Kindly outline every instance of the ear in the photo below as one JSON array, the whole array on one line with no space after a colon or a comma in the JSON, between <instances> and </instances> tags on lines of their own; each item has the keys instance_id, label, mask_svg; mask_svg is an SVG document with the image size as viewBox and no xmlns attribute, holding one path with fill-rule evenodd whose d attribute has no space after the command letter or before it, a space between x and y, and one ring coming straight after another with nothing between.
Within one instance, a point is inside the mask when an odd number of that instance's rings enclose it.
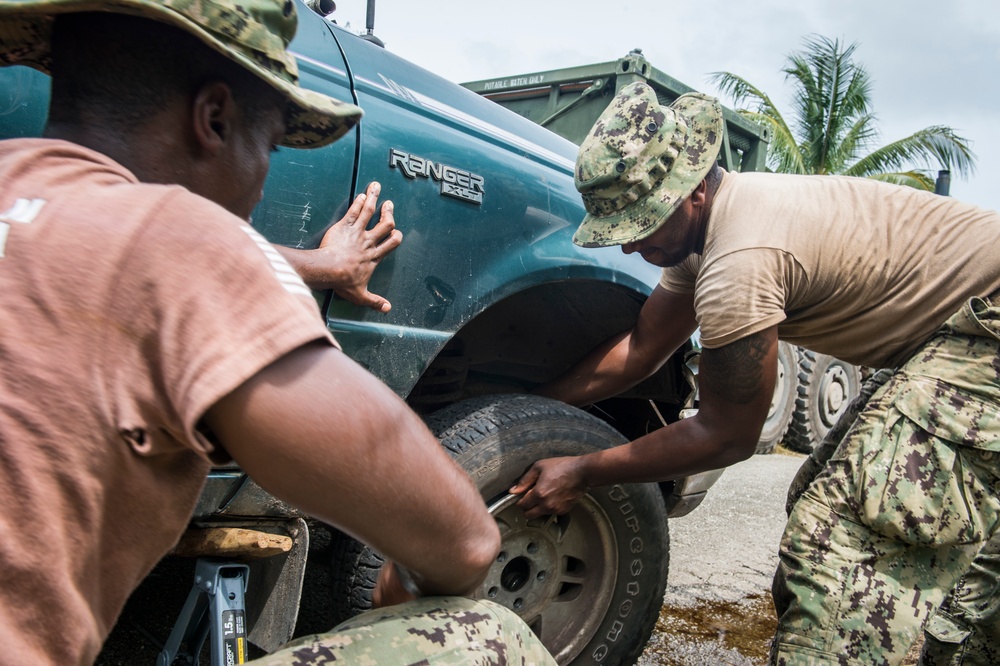
<instances>
[{"instance_id":1,"label":"ear","mask_svg":"<svg viewBox=\"0 0 1000 666\"><path fill-rule=\"evenodd\" d=\"M231 135L236 111L236 107L231 90L225 82L215 81L204 84L196 91L192 104L191 112L194 138L199 148L203 151L214 155L222 149Z\"/></svg>"},{"instance_id":2,"label":"ear","mask_svg":"<svg viewBox=\"0 0 1000 666\"><path fill-rule=\"evenodd\" d=\"M705 204L707 195L707 180L703 179L696 187L689 198L693 207L700 207Z\"/></svg>"}]
</instances>

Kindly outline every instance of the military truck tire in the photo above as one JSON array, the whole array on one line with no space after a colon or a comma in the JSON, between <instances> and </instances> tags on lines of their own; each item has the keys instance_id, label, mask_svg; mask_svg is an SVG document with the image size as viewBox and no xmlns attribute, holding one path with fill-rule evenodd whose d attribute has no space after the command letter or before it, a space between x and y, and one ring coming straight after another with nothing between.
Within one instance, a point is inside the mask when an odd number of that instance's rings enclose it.
<instances>
[{"instance_id":1,"label":"military truck tire","mask_svg":"<svg viewBox=\"0 0 1000 666\"><path fill-rule=\"evenodd\" d=\"M834 425L853 399L859 394L862 382L859 368L834 357L798 348L798 395L785 443L790 449L809 454Z\"/></svg>"},{"instance_id":2,"label":"military truck tire","mask_svg":"<svg viewBox=\"0 0 1000 666\"><path fill-rule=\"evenodd\" d=\"M785 436L791 421L797 397L797 385L798 363L795 347L785 342L779 342L778 351L778 365L774 393L768 415L763 426L756 450L756 454L770 454Z\"/></svg>"},{"instance_id":3,"label":"military truck tire","mask_svg":"<svg viewBox=\"0 0 1000 666\"><path fill-rule=\"evenodd\" d=\"M637 660L657 620L666 587L669 541L663 498L655 484L629 484L594 489L569 513L554 519L526 520L507 490L536 459L561 455L576 455L620 444L626 439L606 423L582 411L552 400L523 394L472 398L432 414L427 423L460 465L470 473L500 527L503 542L499 559L475 594L517 610L561 664L632 664ZM332 594L338 622L370 607L372 593L382 561L374 552L343 535L334 553Z\"/></svg>"}]
</instances>

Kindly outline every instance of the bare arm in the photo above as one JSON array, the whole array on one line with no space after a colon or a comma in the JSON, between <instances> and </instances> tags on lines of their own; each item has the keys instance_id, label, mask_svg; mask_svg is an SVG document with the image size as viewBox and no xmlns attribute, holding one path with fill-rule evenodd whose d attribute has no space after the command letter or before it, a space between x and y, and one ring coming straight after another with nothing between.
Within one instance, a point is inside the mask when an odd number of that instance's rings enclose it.
<instances>
[{"instance_id":1,"label":"bare arm","mask_svg":"<svg viewBox=\"0 0 1000 666\"><path fill-rule=\"evenodd\" d=\"M318 344L302 347L270 365L213 406L204 420L236 462L267 491L307 513L338 527L410 570L425 594L465 594L481 581L499 549L499 531L471 480L447 455L420 419L389 389L338 350Z\"/></svg>"},{"instance_id":2,"label":"bare arm","mask_svg":"<svg viewBox=\"0 0 1000 666\"><path fill-rule=\"evenodd\" d=\"M693 296L676 294L657 286L645 303L633 329L607 340L592 351L566 373L552 382L538 389L536 393L578 406L589 404L614 396L631 387L656 372L696 329Z\"/></svg>"},{"instance_id":3,"label":"bare arm","mask_svg":"<svg viewBox=\"0 0 1000 666\"><path fill-rule=\"evenodd\" d=\"M772 327L717 349L707 349L702 354L699 375L700 401L698 415L674 423L624 445L578 457L554 458L536 462L510 492L524 495L519 502L529 518L567 512L591 486L628 482L663 481L730 465L750 457L753 453L773 395L777 363L777 328Z\"/></svg>"},{"instance_id":4,"label":"bare arm","mask_svg":"<svg viewBox=\"0 0 1000 666\"><path fill-rule=\"evenodd\" d=\"M370 230L366 228L376 210L380 188L379 182L369 184L367 192L356 198L343 218L328 229L316 250L301 250L279 246L278 249L311 288L319 290L330 289L350 302L384 312L391 310L391 304L384 297L368 292L368 284L372 274L381 260L399 246L403 236L395 227L392 201L387 201L382 205L378 223Z\"/></svg>"}]
</instances>

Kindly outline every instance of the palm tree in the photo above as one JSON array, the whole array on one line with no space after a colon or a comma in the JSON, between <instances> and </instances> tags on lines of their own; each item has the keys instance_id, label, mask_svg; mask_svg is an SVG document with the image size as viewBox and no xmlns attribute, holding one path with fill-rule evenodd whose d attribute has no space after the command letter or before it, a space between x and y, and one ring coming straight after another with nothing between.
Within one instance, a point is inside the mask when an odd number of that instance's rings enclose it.
<instances>
[{"instance_id":1,"label":"palm tree","mask_svg":"<svg viewBox=\"0 0 1000 666\"><path fill-rule=\"evenodd\" d=\"M938 125L928 127L900 140L871 150L878 137L875 114L871 111L871 79L865 68L852 60L857 43L842 48L840 41L820 36L806 38L804 51L789 54L784 73L793 80L794 90L792 105L794 120L791 127L769 96L742 77L729 72L716 72L710 77L723 93L732 97L736 106L750 107L737 110L741 115L772 129L768 164L776 172L805 174L837 174L866 177L927 190L935 188L931 170L935 164L965 177L974 171L976 159L967 140L957 135L952 128ZM913 168L914 163L925 168Z\"/></svg>"}]
</instances>

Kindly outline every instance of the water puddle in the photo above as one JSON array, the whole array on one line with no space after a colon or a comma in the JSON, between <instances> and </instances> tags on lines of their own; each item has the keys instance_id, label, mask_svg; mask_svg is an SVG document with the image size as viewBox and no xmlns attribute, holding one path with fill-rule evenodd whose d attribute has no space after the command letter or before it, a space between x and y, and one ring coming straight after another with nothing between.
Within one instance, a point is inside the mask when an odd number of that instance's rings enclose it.
<instances>
[{"instance_id":1,"label":"water puddle","mask_svg":"<svg viewBox=\"0 0 1000 666\"><path fill-rule=\"evenodd\" d=\"M770 594L750 596L735 602L699 600L696 604L682 606L666 605L661 609L659 619L648 644L639 662L643 666L756 666L766 664L770 642L776 626L776 621Z\"/></svg>"},{"instance_id":2,"label":"water puddle","mask_svg":"<svg viewBox=\"0 0 1000 666\"><path fill-rule=\"evenodd\" d=\"M738 601L697 600L693 605L664 605L650 640L638 662L639 666L766 666L771 640L777 624L770 593L752 595ZM921 640L910 651L900 666L914 666L918 664Z\"/></svg>"}]
</instances>

